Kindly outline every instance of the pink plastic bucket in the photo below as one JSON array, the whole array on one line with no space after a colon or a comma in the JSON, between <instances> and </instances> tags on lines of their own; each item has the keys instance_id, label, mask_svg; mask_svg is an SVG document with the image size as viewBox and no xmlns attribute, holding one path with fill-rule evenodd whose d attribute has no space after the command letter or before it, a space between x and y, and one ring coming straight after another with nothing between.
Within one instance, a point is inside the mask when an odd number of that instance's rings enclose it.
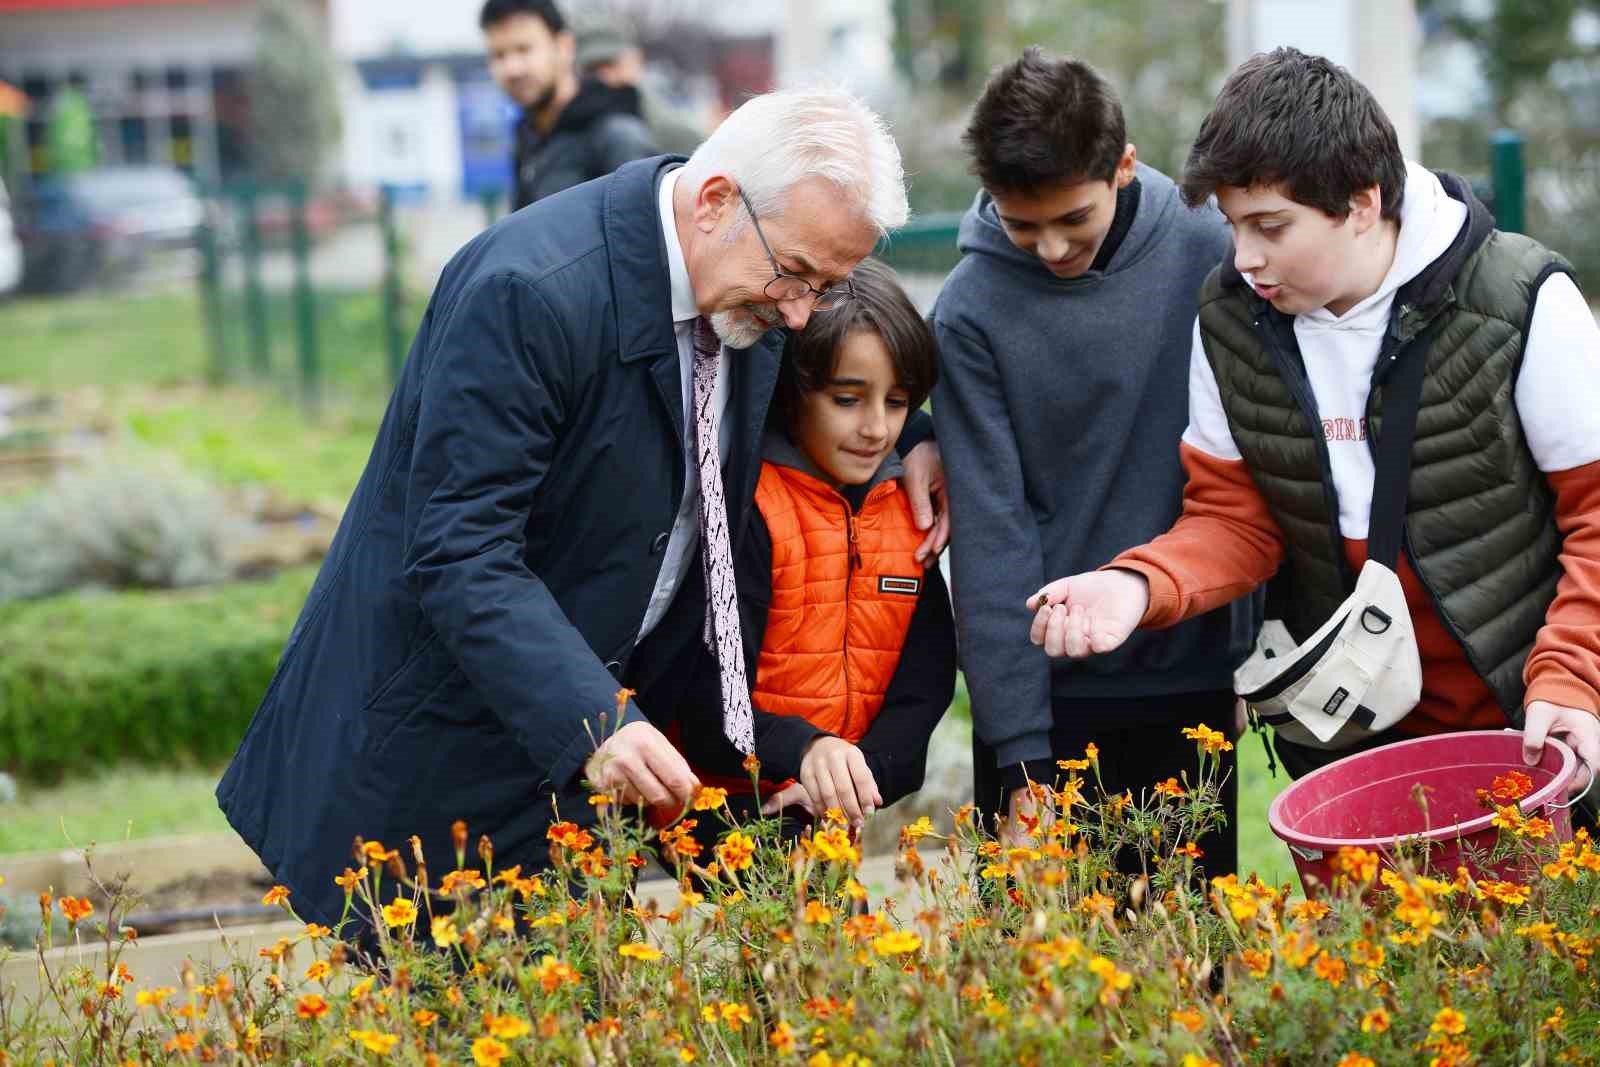
<instances>
[{"instance_id":1,"label":"pink plastic bucket","mask_svg":"<svg viewBox=\"0 0 1600 1067\"><path fill-rule=\"evenodd\" d=\"M1460 864L1479 874L1478 867L1463 850L1465 846L1487 853L1494 846L1498 832L1475 792L1490 787L1494 778L1514 769L1530 776L1535 790L1520 803L1523 811L1552 821L1555 841L1571 840L1571 820L1563 802L1578 761L1569 747L1557 739L1548 739L1539 765L1525 767L1521 756L1522 734L1514 731L1469 731L1416 738L1351 755L1321 768L1292 783L1270 804L1269 823L1274 833L1287 843L1306 891L1331 884L1333 859L1340 847L1360 847L1377 852L1387 860L1402 842L1429 842L1429 866L1450 876ZM1426 819L1413 794L1420 783L1427 801ZM1503 877L1515 872L1500 871L1484 872Z\"/></svg>"}]
</instances>

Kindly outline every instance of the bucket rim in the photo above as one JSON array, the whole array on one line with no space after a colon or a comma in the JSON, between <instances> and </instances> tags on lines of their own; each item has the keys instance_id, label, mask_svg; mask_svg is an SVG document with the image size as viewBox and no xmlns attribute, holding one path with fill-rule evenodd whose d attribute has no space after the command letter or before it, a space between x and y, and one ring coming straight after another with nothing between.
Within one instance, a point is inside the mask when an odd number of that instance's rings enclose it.
<instances>
[{"instance_id":1,"label":"bucket rim","mask_svg":"<svg viewBox=\"0 0 1600 1067\"><path fill-rule=\"evenodd\" d=\"M1466 837L1491 828L1493 812L1465 821L1407 834L1372 837L1325 837L1292 830L1286 826L1282 811L1288 799L1297 789L1336 769L1379 751L1387 751L1405 746L1425 746L1438 743L1442 739L1456 739L1475 736L1504 738L1509 735L1521 738L1521 730L1475 730L1422 736L1351 754L1318 769L1291 783L1274 798L1268 809L1269 825L1274 834L1289 844L1331 852L1343 847L1361 847L1379 851L1403 841L1446 841ZM1552 780L1518 803L1522 811L1528 813L1544 808L1557 801L1576 771L1577 758L1571 748L1559 738L1551 736L1546 738L1546 745L1553 745L1562 761Z\"/></svg>"}]
</instances>

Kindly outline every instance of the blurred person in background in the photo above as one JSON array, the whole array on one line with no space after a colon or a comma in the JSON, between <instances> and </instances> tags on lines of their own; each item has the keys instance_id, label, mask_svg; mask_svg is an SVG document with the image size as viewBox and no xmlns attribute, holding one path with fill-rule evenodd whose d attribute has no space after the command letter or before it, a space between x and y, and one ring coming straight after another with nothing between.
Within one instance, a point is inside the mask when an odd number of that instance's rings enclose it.
<instances>
[{"instance_id":1,"label":"blurred person in background","mask_svg":"<svg viewBox=\"0 0 1600 1067\"><path fill-rule=\"evenodd\" d=\"M690 155L704 138L704 131L688 116L644 85L644 55L636 41L626 28L610 23L587 23L576 28L576 64L581 78L596 80L616 90L636 93L637 113L642 116L660 150L669 154Z\"/></svg>"},{"instance_id":2,"label":"blurred person in background","mask_svg":"<svg viewBox=\"0 0 1600 1067\"><path fill-rule=\"evenodd\" d=\"M516 210L566 188L610 173L625 162L658 154L659 148L641 116L637 91L615 88L597 79L579 79L574 65L575 39L560 9L550 0L485 0L479 20L486 44L490 74L523 111L517 128L513 159L512 210Z\"/></svg>"}]
</instances>

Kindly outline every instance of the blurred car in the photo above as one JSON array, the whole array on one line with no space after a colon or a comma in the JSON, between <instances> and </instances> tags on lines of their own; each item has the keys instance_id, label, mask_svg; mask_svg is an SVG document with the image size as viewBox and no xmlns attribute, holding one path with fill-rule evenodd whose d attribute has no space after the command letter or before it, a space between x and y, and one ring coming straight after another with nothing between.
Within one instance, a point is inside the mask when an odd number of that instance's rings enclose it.
<instances>
[{"instance_id":1,"label":"blurred car","mask_svg":"<svg viewBox=\"0 0 1600 1067\"><path fill-rule=\"evenodd\" d=\"M4 295L15 289L21 280L23 262L20 244L16 236L8 197L4 183L0 181L0 295Z\"/></svg>"},{"instance_id":2,"label":"blurred car","mask_svg":"<svg viewBox=\"0 0 1600 1067\"><path fill-rule=\"evenodd\" d=\"M95 169L72 174L42 176L34 181L18 232L25 257L24 288L40 292L66 292L90 285L123 282L144 269L178 266L190 271L196 261L196 227L205 219L205 207L191 179L175 168L149 166Z\"/></svg>"}]
</instances>

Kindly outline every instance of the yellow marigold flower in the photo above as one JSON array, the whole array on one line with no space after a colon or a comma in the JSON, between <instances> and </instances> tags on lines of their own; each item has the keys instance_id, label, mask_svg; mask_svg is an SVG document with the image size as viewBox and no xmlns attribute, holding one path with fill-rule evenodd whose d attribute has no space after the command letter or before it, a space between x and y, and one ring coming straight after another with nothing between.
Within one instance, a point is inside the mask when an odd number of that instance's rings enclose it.
<instances>
[{"instance_id":1,"label":"yellow marigold flower","mask_svg":"<svg viewBox=\"0 0 1600 1067\"><path fill-rule=\"evenodd\" d=\"M1478 888L1481 895L1508 905L1519 905L1526 902L1529 897L1529 891L1527 887L1514 883L1498 881L1483 881L1478 883Z\"/></svg>"},{"instance_id":2,"label":"yellow marigold flower","mask_svg":"<svg viewBox=\"0 0 1600 1067\"><path fill-rule=\"evenodd\" d=\"M452 895L462 890L481 890L487 885L481 873L475 869L459 869L447 873L442 880L438 890L445 895Z\"/></svg>"},{"instance_id":3,"label":"yellow marigold flower","mask_svg":"<svg viewBox=\"0 0 1600 1067\"><path fill-rule=\"evenodd\" d=\"M358 882L367 877L367 868L363 867L359 871L346 868L343 874L335 877L336 884L345 889L346 893L350 893Z\"/></svg>"},{"instance_id":4,"label":"yellow marigold flower","mask_svg":"<svg viewBox=\"0 0 1600 1067\"><path fill-rule=\"evenodd\" d=\"M381 1056L387 1055L399 1042L399 1037L373 1030L359 1029L351 1029L348 1033L349 1038L362 1046L368 1051L375 1053Z\"/></svg>"},{"instance_id":5,"label":"yellow marigold flower","mask_svg":"<svg viewBox=\"0 0 1600 1067\"><path fill-rule=\"evenodd\" d=\"M728 834L715 850L718 858L727 869L734 871L744 870L750 868L756 843L753 839L738 831L733 831Z\"/></svg>"},{"instance_id":6,"label":"yellow marigold flower","mask_svg":"<svg viewBox=\"0 0 1600 1067\"><path fill-rule=\"evenodd\" d=\"M1169 777L1164 781L1157 784L1152 789L1157 796L1165 796L1175 798L1180 798L1186 795L1186 791L1176 777Z\"/></svg>"},{"instance_id":7,"label":"yellow marigold flower","mask_svg":"<svg viewBox=\"0 0 1600 1067\"><path fill-rule=\"evenodd\" d=\"M1430 1028L1430 1032L1455 1036L1463 1033L1466 1028L1466 1018L1464 1014L1452 1008L1446 1007L1440 1009L1436 1014Z\"/></svg>"},{"instance_id":8,"label":"yellow marigold flower","mask_svg":"<svg viewBox=\"0 0 1600 1067\"><path fill-rule=\"evenodd\" d=\"M329 1006L327 1002L322 996L315 994L306 994L299 998L296 1005L296 1013L300 1018L309 1019L318 1019L329 1011Z\"/></svg>"},{"instance_id":9,"label":"yellow marigold flower","mask_svg":"<svg viewBox=\"0 0 1600 1067\"><path fill-rule=\"evenodd\" d=\"M739 1030L742 1026L752 1022L752 1014L750 1010L745 1004L737 1002L722 1002L720 1014L722 1021L732 1029Z\"/></svg>"},{"instance_id":10,"label":"yellow marigold flower","mask_svg":"<svg viewBox=\"0 0 1600 1067\"><path fill-rule=\"evenodd\" d=\"M1186 1053L1183 1058L1182 1063L1182 1067L1221 1067L1221 1064L1217 1061L1207 1057L1192 1053Z\"/></svg>"},{"instance_id":11,"label":"yellow marigold flower","mask_svg":"<svg viewBox=\"0 0 1600 1067\"><path fill-rule=\"evenodd\" d=\"M1529 937L1538 940L1548 948L1554 951L1556 947L1556 928L1554 924L1547 922L1542 922L1516 928L1515 933L1521 936Z\"/></svg>"},{"instance_id":12,"label":"yellow marigold flower","mask_svg":"<svg viewBox=\"0 0 1600 1067\"><path fill-rule=\"evenodd\" d=\"M827 825L843 827L847 824L847 820L842 809L836 807L832 807L825 810L821 821Z\"/></svg>"},{"instance_id":13,"label":"yellow marigold flower","mask_svg":"<svg viewBox=\"0 0 1600 1067\"><path fill-rule=\"evenodd\" d=\"M1345 960L1339 957L1325 954L1318 957L1314 963L1314 973L1334 987L1340 986L1347 976L1347 964Z\"/></svg>"},{"instance_id":14,"label":"yellow marigold flower","mask_svg":"<svg viewBox=\"0 0 1600 1067\"><path fill-rule=\"evenodd\" d=\"M141 990L136 993L136 1006L141 1007L159 1007L167 999L174 995L176 991L174 987L159 987L153 990Z\"/></svg>"},{"instance_id":15,"label":"yellow marigold flower","mask_svg":"<svg viewBox=\"0 0 1600 1067\"><path fill-rule=\"evenodd\" d=\"M305 972L305 978L309 981L322 981L331 973L332 967L326 960L316 960L311 963Z\"/></svg>"},{"instance_id":16,"label":"yellow marigold flower","mask_svg":"<svg viewBox=\"0 0 1600 1067\"><path fill-rule=\"evenodd\" d=\"M1101 1004L1110 1004L1116 1000L1117 994L1129 988L1132 982L1132 975L1117 968L1111 960L1102 956L1095 956L1086 964L1091 973L1101 979L1102 985L1099 998Z\"/></svg>"},{"instance_id":17,"label":"yellow marigold flower","mask_svg":"<svg viewBox=\"0 0 1600 1067\"><path fill-rule=\"evenodd\" d=\"M1336 1067L1377 1067L1371 1058L1352 1051L1341 1058Z\"/></svg>"},{"instance_id":18,"label":"yellow marigold flower","mask_svg":"<svg viewBox=\"0 0 1600 1067\"><path fill-rule=\"evenodd\" d=\"M902 846L913 844L935 831L928 816L921 816L913 823L902 827L900 835Z\"/></svg>"},{"instance_id":19,"label":"yellow marigold flower","mask_svg":"<svg viewBox=\"0 0 1600 1067\"><path fill-rule=\"evenodd\" d=\"M1264 978L1270 973L1273 957L1269 951L1256 949L1248 949L1241 952L1240 959L1252 976L1258 978Z\"/></svg>"},{"instance_id":20,"label":"yellow marigold flower","mask_svg":"<svg viewBox=\"0 0 1600 1067\"><path fill-rule=\"evenodd\" d=\"M808 924L824 924L831 923L834 918L834 912L826 906L815 900L809 900L806 905L802 917L803 921Z\"/></svg>"},{"instance_id":21,"label":"yellow marigold flower","mask_svg":"<svg viewBox=\"0 0 1600 1067\"><path fill-rule=\"evenodd\" d=\"M281 885L275 885L262 897L261 904L268 907L287 901L290 895L289 889Z\"/></svg>"},{"instance_id":22,"label":"yellow marigold flower","mask_svg":"<svg viewBox=\"0 0 1600 1067\"><path fill-rule=\"evenodd\" d=\"M490 1015L484 1017L485 1027L493 1037L503 1040L515 1040L529 1034L533 1028L528 1022L519 1017L511 1015Z\"/></svg>"},{"instance_id":23,"label":"yellow marigold flower","mask_svg":"<svg viewBox=\"0 0 1600 1067\"><path fill-rule=\"evenodd\" d=\"M617 952L620 957L636 959L647 962L661 959L663 955L662 951L641 942L628 942L618 946Z\"/></svg>"},{"instance_id":24,"label":"yellow marigold flower","mask_svg":"<svg viewBox=\"0 0 1600 1067\"><path fill-rule=\"evenodd\" d=\"M591 806L600 807L615 804L614 798L610 794L604 793L596 793L588 796L588 802Z\"/></svg>"},{"instance_id":25,"label":"yellow marigold flower","mask_svg":"<svg viewBox=\"0 0 1600 1067\"><path fill-rule=\"evenodd\" d=\"M479 1067L498 1067L509 1054L509 1047L492 1037L485 1036L477 1039L472 1043L471 1051L475 1064Z\"/></svg>"},{"instance_id":26,"label":"yellow marigold flower","mask_svg":"<svg viewBox=\"0 0 1600 1067\"><path fill-rule=\"evenodd\" d=\"M1363 1033L1371 1033L1382 1034L1390 1028L1391 1018L1387 1010L1381 1006L1370 1010L1363 1015L1360 1024L1360 1028Z\"/></svg>"},{"instance_id":27,"label":"yellow marigold flower","mask_svg":"<svg viewBox=\"0 0 1600 1067\"><path fill-rule=\"evenodd\" d=\"M430 934L433 941L439 948L447 948L460 943L461 937L454 920L451 916L434 916L431 921Z\"/></svg>"},{"instance_id":28,"label":"yellow marigold flower","mask_svg":"<svg viewBox=\"0 0 1600 1067\"><path fill-rule=\"evenodd\" d=\"M908 931L898 930L883 934L873 940L873 949L880 956L902 955L915 952L921 947L922 941L918 934Z\"/></svg>"},{"instance_id":29,"label":"yellow marigold flower","mask_svg":"<svg viewBox=\"0 0 1600 1067\"><path fill-rule=\"evenodd\" d=\"M1377 853L1363 848L1346 846L1339 849L1334 861L1335 870L1359 884L1365 884L1377 876L1380 859Z\"/></svg>"},{"instance_id":30,"label":"yellow marigold flower","mask_svg":"<svg viewBox=\"0 0 1600 1067\"><path fill-rule=\"evenodd\" d=\"M832 826L812 835L810 848L817 855L828 861L856 864L860 862L860 852L852 843L848 831L842 827Z\"/></svg>"},{"instance_id":31,"label":"yellow marigold flower","mask_svg":"<svg viewBox=\"0 0 1600 1067\"><path fill-rule=\"evenodd\" d=\"M1111 917L1114 913L1115 901L1107 895L1096 892L1090 892L1079 902L1078 911L1085 914L1098 914L1104 917Z\"/></svg>"},{"instance_id":32,"label":"yellow marigold flower","mask_svg":"<svg viewBox=\"0 0 1600 1067\"><path fill-rule=\"evenodd\" d=\"M1092 762L1097 761L1099 752L1097 745L1090 741L1085 748L1085 757Z\"/></svg>"},{"instance_id":33,"label":"yellow marigold flower","mask_svg":"<svg viewBox=\"0 0 1600 1067\"><path fill-rule=\"evenodd\" d=\"M409 899L399 898L382 908L382 914L386 924L391 927L410 926L415 922L418 914L416 907Z\"/></svg>"},{"instance_id":34,"label":"yellow marigold flower","mask_svg":"<svg viewBox=\"0 0 1600 1067\"><path fill-rule=\"evenodd\" d=\"M1188 1008L1171 1011L1171 1020L1190 1032L1197 1033L1205 1027L1206 1023L1204 1014L1197 1009Z\"/></svg>"},{"instance_id":35,"label":"yellow marigold flower","mask_svg":"<svg viewBox=\"0 0 1600 1067\"><path fill-rule=\"evenodd\" d=\"M684 1045L678 1051L678 1057L682 1063L692 1063L696 1061L698 1055L693 1045Z\"/></svg>"},{"instance_id":36,"label":"yellow marigold flower","mask_svg":"<svg viewBox=\"0 0 1600 1067\"><path fill-rule=\"evenodd\" d=\"M1086 758L1084 759L1058 759L1055 764L1060 770L1069 772L1086 770L1090 767L1091 761Z\"/></svg>"},{"instance_id":37,"label":"yellow marigold flower","mask_svg":"<svg viewBox=\"0 0 1600 1067\"><path fill-rule=\"evenodd\" d=\"M701 785L696 790L691 800L692 811L707 811L721 808L726 804L727 790L719 787Z\"/></svg>"},{"instance_id":38,"label":"yellow marigold flower","mask_svg":"<svg viewBox=\"0 0 1600 1067\"><path fill-rule=\"evenodd\" d=\"M1186 727L1181 731L1185 737L1196 742L1206 753L1213 754L1232 750L1233 744L1227 740L1225 735L1219 731L1213 729L1204 724L1200 724L1196 727Z\"/></svg>"},{"instance_id":39,"label":"yellow marigold flower","mask_svg":"<svg viewBox=\"0 0 1600 1067\"><path fill-rule=\"evenodd\" d=\"M1011 872L1009 865L1001 864L989 864L982 868L980 872L980 877L991 880L1004 878L1008 876Z\"/></svg>"},{"instance_id":40,"label":"yellow marigold flower","mask_svg":"<svg viewBox=\"0 0 1600 1067\"><path fill-rule=\"evenodd\" d=\"M788 1055L794 1052L797 1046L796 1034L787 1023L780 1021L769 1035L768 1041L776 1053L780 1055Z\"/></svg>"},{"instance_id":41,"label":"yellow marigold flower","mask_svg":"<svg viewBox=\"0 0 1600 1067\"><path fill-rule=\"evenodd\" d=\"M1287 910L1291 919L1297 922L1315 922L1325 917L1329 912L1328 906L1321 902L1308 899L1298 902Z\"/></svg>"},{"instance_id":42,"label":"yellow marigold flower","mask_svg":"<svg viewBox=\"0 0 1600 1067\"><path fill-rule=\"evenodd\" d=\"M846 880L844 888L846 894L856 901L865 901L868 895L865 887L854 878L850 878Z\"/></svg>"},{"instance_id":43,"label":"yellow marigold flower","mask_svg":"<svg viewBox=\"0 0 1600 1067\"><path fill-rule=\"evenodd\" d=\"M1320 951L1320 945L1311 935L1309 931L1301 930L1294 936L1283 940L1279 947L1280 955L1289 966L1298 969L1307 965Z\"/></svg>"},{"instance_id":44,"label":"yellow marigold flower","mask_svg":"<svg viewBox=\"0 0 1600 1067\"><path fill-rule=\"evenodd\" d=\"M1380 945L1375 945L1364 939L1355 942L1350 949L1350 955L1353 962L1360 966L1374 970L1383 966L1386 958L1386 950Z\"/></svg>"},{"instance_id":45,"label":"yellow marigold flower","mask_svg":"<svg viewBox=\"0 0 1600 1067\"><path fill-rule=\"evenodd\" d=\"M1541 1031L1547 1033L1561 1032L1565 1027L1564 1008L1558 1006L1552 1014L1541 1022Z\"/></svg>"}]
</instances>

